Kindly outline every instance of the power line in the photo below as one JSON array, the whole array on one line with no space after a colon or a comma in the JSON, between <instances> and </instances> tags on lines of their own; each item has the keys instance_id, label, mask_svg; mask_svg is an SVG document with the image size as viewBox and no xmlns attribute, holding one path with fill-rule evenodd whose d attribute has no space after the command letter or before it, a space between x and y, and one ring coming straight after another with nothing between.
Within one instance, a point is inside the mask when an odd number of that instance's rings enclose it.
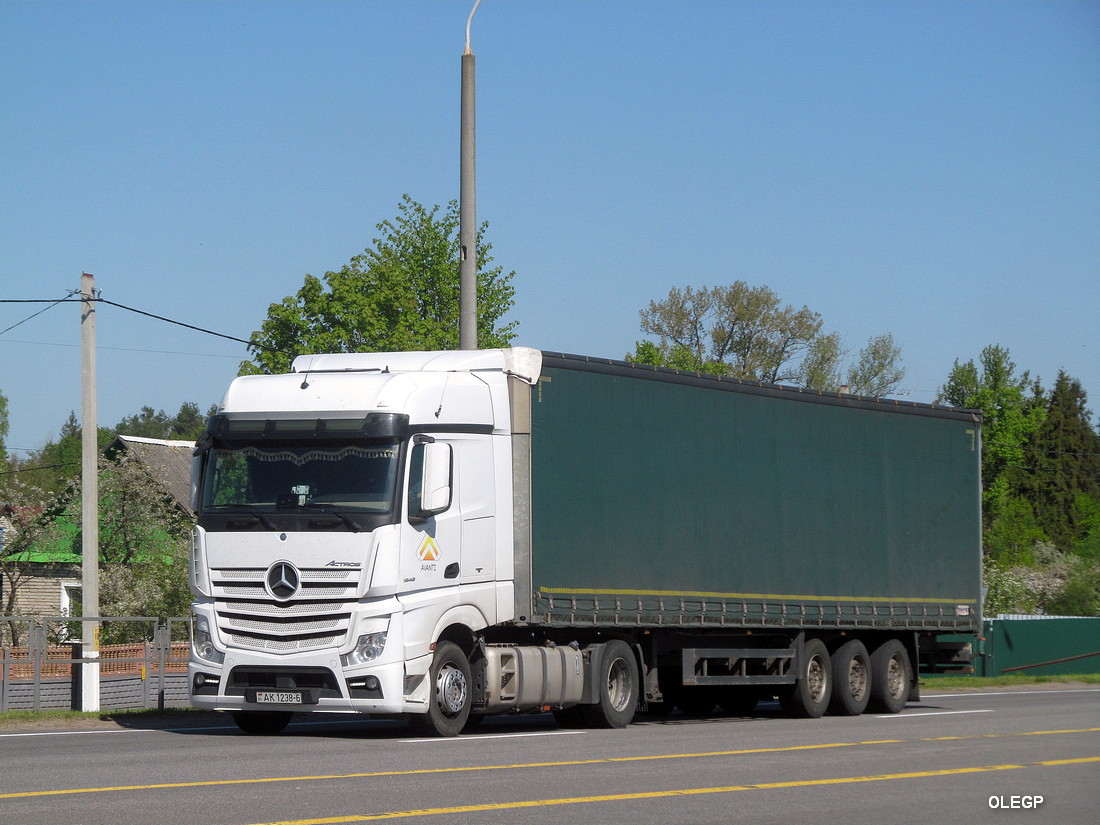
<instances>
[{"instance_id":1,"label":"power line","mask_svg":"<svg viewBox=\"0 0 1100 825\"><path fill-rule=\"evenodd\" d=\"M144 311L99 297L90 300L112 306L151 318L207 334L245 344L249 346L273 352L291 355L292 353L259 343L214 331ZM67 297L52 301L48 299L0 299L0 303L50 303L51 307L47 307L39 312L0 332L1 335L50 308L54 305L64 302L83 302L85 299ZM69 296L76 293L70 291Z\"/></svg>"},{"instance_id":2,"label":"power line","mask_svg":"<svg viewBox=\"0 0 1100 825\"><path fill-rule=\"evenodd\" d=\"M5 303L50 303L50 305L1 331L0 335L4 334L26 322L40 315L62 302L66 302L76 291L69 291L65 297L51 302L47 299L30 301L12 300L4 300Z\"/></svg>"},{"instance_id":3,"label":"power line","mask_svg":"<svg viewBox=\"0 0 1100 825\"><path fill-rule=\"evenodd\" d=\"M80 462L66 462L48 465L42 465L34 467L27 467L8 471L0 472L0 476L20 473L25 472L30 472L38 470L52 469L80 464Z\"/></svg>"},{"instance_id":4,"label":"power line","mask_svg":"<svg viewBox=\"0 0 1100 825\"><path fill-rule=\"evenodd\" d=\"M172 351L139 348L98 346L97 350L179 355L206 357L237 358L240 356L234 355ZM15 339L7 339L2 343L8 343L76 348L81 345L58 342L46 342Z\"/></svg>"},{"instance_id":5,"label":"power line","mask_svg":"<svg viewBox=\"0 0 1100 825\"><path fill-rule=\"evenodd\" d=\"M235 341L274 352L285 352L278 349L244 339L216 332L203 328L150 313L99 297L95 299L98 303L103 303L148 317L204 333Z\"/></svg>"}]
</instances>

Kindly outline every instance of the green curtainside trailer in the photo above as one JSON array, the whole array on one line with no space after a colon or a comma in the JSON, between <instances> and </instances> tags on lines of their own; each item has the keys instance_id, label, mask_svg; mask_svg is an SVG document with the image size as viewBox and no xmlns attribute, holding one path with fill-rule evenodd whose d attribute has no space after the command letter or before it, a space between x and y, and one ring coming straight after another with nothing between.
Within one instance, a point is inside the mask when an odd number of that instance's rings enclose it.
<instances>
[{"instance_id":1,"label":"green curtainside trailer","mask_svg":"<svg viewBox=\"0 0 1100 825\"><path fill-rule=\"evenodd\" d=\"M768 386L622 363L544 354L542 375L531 402L532 615L548 623L715 627L883 628L967 632L977 628L980 593L979 416L972 411Z\"/></svg>"},{"instance_id":2,"label":"green curtainside trailer","mask_svg":"<svg viewBox=\"0 0 1100 825\"><path fill-rule=\"evenodd\" d=\"M637 681L641 705L652 711L702 713L717 706L740 713L774 697L794 716L856 715L868 708L894 713L919 696L917 668L968 672L981 615L980 414L970 410L781 387L580 356L542 353L542 371L532 387L512 386L516 627L486 633L489 642L567 644L586 652L586 707L605 708L622 685ZM614 714L602 714L595 723L616 724Z\"/></svg>"}]
</instances>

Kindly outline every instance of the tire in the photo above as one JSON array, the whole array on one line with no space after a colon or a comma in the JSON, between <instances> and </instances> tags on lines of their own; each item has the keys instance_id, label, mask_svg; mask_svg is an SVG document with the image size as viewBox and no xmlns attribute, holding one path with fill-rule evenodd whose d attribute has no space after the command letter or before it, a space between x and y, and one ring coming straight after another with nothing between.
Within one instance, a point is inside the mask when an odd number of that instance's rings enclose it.
<instances>
[{"instance_id":1,"label":"tire","mask_svg":"<svg viewBox=\"0 0 1100 825\"><path fill-rule=\"evenodd\" d=\"M828 709L832 691L832 671L831 658L824 643L818 639L810 639L804 643L800 667L795 684L779 694L781 706L790 715L803 718L820 718Z\"/></svg>"},{"instance_id":2,"label":"tire","mask_svg":"<svg viewBox=\"0 0 1100 825\"><path fill-rule=\"evenodd\" d=\"M293 716L293 712L271 711L234 711L230 714L240 730L249 735L271 735L278 734L286 728Z\"/></svg>"},{"instance_id":3,"label":"tire","mask_svg":"<svg viewBox=\"0 0 1100 825\"><path fill-rule=\"evenodd\" d=\"M439 642L429 671L430 691L427 714L408 715L410 726L418 733L428 736L450 737L457 736L465 727L470 715L472 682L469 662L461 649L451 642Z\"/></svg>"},{"instance_id":4,"label":"tire","mask_svg":"<svg viewBox=\"0 0 1100 825\"><path fill-rule=\"evenodd\" d=\"M850 640L832 653L832 674L833 680L832 693L828 711L832 715L853 716L860 715L866 708L871 696L871 670L870 657L863 643L858 640Z\"/></svg>"},{"instance_id":5,"label":"tire","mask_svg":"<svg viewBox=\"0 0 1100 825\"><path fill-rule=\"evenodd\" d=\"M891 639L874 650L870 658L871 687L868 707L875 712L897 714L905 707L909 694L912 677L912 668L908 654L901 642L896 639Z\"/></svg>"},{"instance_id":6,"label":"tire","mask_svg":"<svg viewBox=\"0 0 1100 825\"><path fill-rule=\"evenodd\" d=\"M633 651L624 641L614 640L605 644L598 668L593 674L600 699L596 704L579 706L585 723L592 728L623 728L630 724L634 716L640 691L639 670Z\"/></svg>"}]
</instances>

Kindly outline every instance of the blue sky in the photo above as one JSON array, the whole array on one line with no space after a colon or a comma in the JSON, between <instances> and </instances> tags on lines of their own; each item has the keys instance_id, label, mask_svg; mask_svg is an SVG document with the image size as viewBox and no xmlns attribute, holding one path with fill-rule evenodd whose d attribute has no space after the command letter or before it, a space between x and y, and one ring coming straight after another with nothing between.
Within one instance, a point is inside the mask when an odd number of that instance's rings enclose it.
<instances>
[{"instance_id":1,"label":"blue sky","mask_svg":"<svg viewBox=\"0 0 1100 825\"><path fill-rule=\"evenodd\" d=\"M496 262L515 272L517 344L621 359L641 337L638 311L677 285L768 284L785 302L814 309L855 351L873 335L890 331L902 348L907 398L932 402L952 365L997 342L1049 386L1060 368L1080 379L1100 411L1097 335L1100 287L1100 4L1093 2L513 2L483 0L472 25L478 92L478 219L489 221ZM0 3L0 298L58 298L79 287L81 271L93 273L105 299L245 339L259 326L269 305L298 290L305 274L334 270L369 245L404 193L431 205L458 197L459 68L470 1L27 2ZM247 352L240 346L102 305L98 314L99 420L107 426L147 405L174 413L182 402L216 403ZM39 449L80 405L79 309L64 303L0 336L0 390L9 398L9 449ZM0 331L43 306L0 304Z\"/></svg>"}]
</instances>

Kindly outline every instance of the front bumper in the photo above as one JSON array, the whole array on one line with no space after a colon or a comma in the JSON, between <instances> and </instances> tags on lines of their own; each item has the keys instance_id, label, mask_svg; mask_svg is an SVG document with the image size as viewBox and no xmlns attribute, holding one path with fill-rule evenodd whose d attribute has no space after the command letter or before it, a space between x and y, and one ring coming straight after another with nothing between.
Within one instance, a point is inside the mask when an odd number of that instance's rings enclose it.
<instances>
[{"instance_id":1,"label":"front bumper","mask_svg":"<svg viewBox=\"0 0 1100 825\"><path fill-rule=\"evenodd\" d=\"M197 708L224 711L275 711L349 713L392 715L404 712L404 665L401 661L360 668L345 677L335 653L322 651L310 656L296 655L292 664L282 657L253 654L242 655L232 649L221 666L192 657L187 670L191 704ZM282 693L300 693L306 701L302 704L277 704L248 701L258 691Z\"/></svg>"}]
</instances>

